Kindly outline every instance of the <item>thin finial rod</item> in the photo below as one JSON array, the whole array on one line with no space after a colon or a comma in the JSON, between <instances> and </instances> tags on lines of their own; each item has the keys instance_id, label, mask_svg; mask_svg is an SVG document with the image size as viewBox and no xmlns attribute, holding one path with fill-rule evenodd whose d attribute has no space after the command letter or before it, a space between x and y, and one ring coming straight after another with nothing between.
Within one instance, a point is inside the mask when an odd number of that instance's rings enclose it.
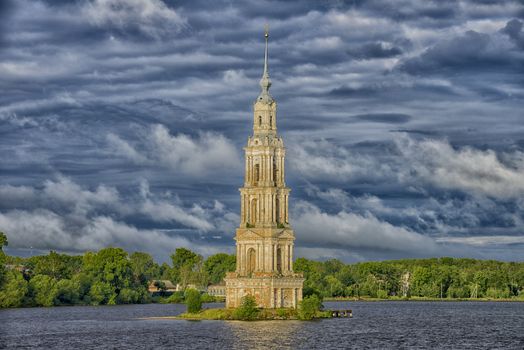
<instances>
[{"instance_id":1,"label":"thin finial rod","mask_svg":"<svg viewBox=\"0 0 524 350\"><path fill-rule=\"evenodd\" d=\"M267 23L265 26L265 52L264 71L264 75L267 75L268 71L268 46L269 30L269 26Z\"/></svg>"}]
</instances>

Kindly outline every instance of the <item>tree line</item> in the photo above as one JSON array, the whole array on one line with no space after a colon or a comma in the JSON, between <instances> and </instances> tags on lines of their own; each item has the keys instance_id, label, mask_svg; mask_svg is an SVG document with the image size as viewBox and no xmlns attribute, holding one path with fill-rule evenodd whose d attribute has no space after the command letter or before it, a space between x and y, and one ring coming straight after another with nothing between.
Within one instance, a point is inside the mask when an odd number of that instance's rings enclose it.
<instances>
[{"instance_id":1,"label":"tree line","mask_svg":"<svg viewBox=\"0 0 524 350\"><path fill-rule=\"evenodd\" d=\"M454 299L479 298L502 299L518 298L524 300L524 262L505 262L490 260L478 260L474 259L442 257L425 259L410 259L374 262L364 262L353 264L345 264L335 259L321 262L300 258L294 263L295 270L303 272L306 279L304 285L304 295L315 294L324 297L347 297L358 298L362 297L381 298L445 298Z\"/></svg>"},{"instance_id":2,"label":"tree line","mask_svg":"<svg viewBox=\"0 0 524 350\"><path fill-rule=\"evenodd\" d=\"M211 255L206 259L186 248L177 248L171 256L171 263L157 264L149 254L142 252L134 252L130 254L121 248L109 247L96 252L87 252L82 255L61 254L52 251L48 254L26 258L8 256L0 249L0 307L121 304L157 302L179 302L183 300L184 293L174 294L168 298L150 296L147 289L151 280L168 280L183 287L190 285L200 287L220 283L227 272L235 270L235 256L222 253ZM294 263L295 271L304 273L304 296L316 295L321 298L329 297L412 298L416 297L437 298L512 298L524 300L524 263L452 258L415 259L347 264L335 259L322 262L299 258ZM0 247L7 245L7 237L0 231Z\"/></svg>"}]
</instances>

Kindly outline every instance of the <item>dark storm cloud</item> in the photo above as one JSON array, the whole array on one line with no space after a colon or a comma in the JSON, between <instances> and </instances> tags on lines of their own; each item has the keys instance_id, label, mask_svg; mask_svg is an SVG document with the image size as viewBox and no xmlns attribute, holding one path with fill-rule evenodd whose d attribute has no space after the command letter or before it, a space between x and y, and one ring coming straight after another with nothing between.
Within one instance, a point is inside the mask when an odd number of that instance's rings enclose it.
<instances>
[{"instance_id":1,"label":"dark storm cloud","mask_svg":"<svg viewBox=\"0 0 524 350\"><path fill-rule=\"evenodd\" d=\"M112 0L55 1L20 0L0 3L0 229L9 233L11 249L39 248L69 251L97 248L111 244L150 251L161 259L179 244L207 254L232 248L239 207L238 190L243 178L242 149L251 130L251 106L258 92L262 66L264 23L270 23L270 72L273 83L271 92L279 104L278 125L289 151L287 181L293 189L292 208L299 254L320 258L334 256L347 260L379 259L395 257L449 255L514 259L522 249L520 241L524 219L522 172L524 123L522 119L524 43L521 1L269 1L210 1ZM318 231L327 229L331 236L319 240ZM149 237L144 248L140 237Z\"/></svg>"},{"instance_id":2,"label":"dark storm cloud","mask_svg":"<svg viewBox=\"0 0 524 350\"><path fill-rule=\"evenodd\" d=\"M365 114L353 116L351 117L354 119L376 123L398 124L402 124L407 122L411 120L412 116L404 114L386 113L378 113L376 114Z\"/></svg>"}]
</instances>

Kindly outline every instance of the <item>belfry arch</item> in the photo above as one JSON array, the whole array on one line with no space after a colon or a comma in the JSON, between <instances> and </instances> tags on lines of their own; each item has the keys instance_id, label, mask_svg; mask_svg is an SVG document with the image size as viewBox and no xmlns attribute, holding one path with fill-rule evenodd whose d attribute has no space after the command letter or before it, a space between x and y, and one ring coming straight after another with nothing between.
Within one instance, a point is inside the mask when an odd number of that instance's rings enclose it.
<instances>
[{"instance_id":1,"label":"belfry arch","mask_svg":"<svg viewBox=\"0 0 524 350\"><path fill-rule=\"evenodd\" d=\"M252 199L251 202L250 215L249 222L252 224L256 224L257 220L257 199Z\"/></svg>"},{"instance_id":2,"label":"belfry arch","mask_svg":"<svg viewBox=\"0 0 524 350\"><path fill-rule=\"evenodd\" d=\"M255 271L256 267L256 252L254 248L249 248L247 254L247 274L250 275Z\"/></svg>"}]
</instances>

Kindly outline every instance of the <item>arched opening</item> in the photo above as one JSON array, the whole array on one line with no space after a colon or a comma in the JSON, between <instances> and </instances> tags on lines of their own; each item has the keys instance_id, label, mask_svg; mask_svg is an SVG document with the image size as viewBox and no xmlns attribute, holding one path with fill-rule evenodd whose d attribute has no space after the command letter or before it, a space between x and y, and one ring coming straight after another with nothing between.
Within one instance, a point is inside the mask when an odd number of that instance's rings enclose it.
<instances>
[{"instance_id":1,"label":"arched opening","mask_svg":"<svg viewBox=\"0 0 524 350\"><path fill-rule=\"evenodd\" d=\"M272 116L270 116L269 123L269 128L272 129L273 121Z\"/></svg>"},{"instance_id":2,"label":"arched opening","mask_svg":"<svg viewBox=\"0 0 524 350\"><path fill-rule=\"evenodd\" d=\"M277 196L275 205L276 207L275 206L276 216L276 222L279 223L280 223L280 202Z\"/></svg>"},{"instance_id":3,"label":"arched opening","mask_svg":"<svg viewBox=\"0 0 524 350\"><path fill-rule=\"evenodd\" d=\"M277 182L278 171L277 167L276 160L277 159L273 158L273 181Z\"/></svg>"},{"instance_id":4,"label":"arched opening","mask_svg":"<svg viewBox=\"0 0 524 350\"><path fill-rule=\"evenodd\" d=\"M260 166L259 164L255 164L254 171L254 177L255 185L260 179Z\"/></svg>"},{"instance_id":5,"label":"arched opening","mask_svg":"<svg viewBox=\"0 0 524 350\"><path fill-rule=\"evenodd\" d=\"M262 122L262 116L259 116L258 123L259 121L259 126L261 126Z\"/></svg>"},{"instance_id":6,"label":"arched opening","mask_svg":"<svg viewBox=\"0 0 524 350\"><path fill-rule=\"evenodd\" d=\"M250 219L249 221L253 224L255 224L257 221L257 200L255 199L254 198L251 202L251 206Z\"/></svg>"},{"instance_id":7,"label":"arched opening","mask_svg":"<svg viewBox=\"0 0 524 350\"><path fill-rule=\"evenodd\" d=\"M256 254L255 249L251 248L250 248L247 253L247 273L250 274L254 272L256 267Z\"/></svg>"},{"instance_id":8,"label":"arched opening","mask_svg":"<svg viewBox=\"0 0 524 350\"><path fill-rule=\"evenodd\" d=\"M282 254L281 249L279 246L277 249L277 271L280 273L282 273Z\"/></svg>"}]
</instances>

